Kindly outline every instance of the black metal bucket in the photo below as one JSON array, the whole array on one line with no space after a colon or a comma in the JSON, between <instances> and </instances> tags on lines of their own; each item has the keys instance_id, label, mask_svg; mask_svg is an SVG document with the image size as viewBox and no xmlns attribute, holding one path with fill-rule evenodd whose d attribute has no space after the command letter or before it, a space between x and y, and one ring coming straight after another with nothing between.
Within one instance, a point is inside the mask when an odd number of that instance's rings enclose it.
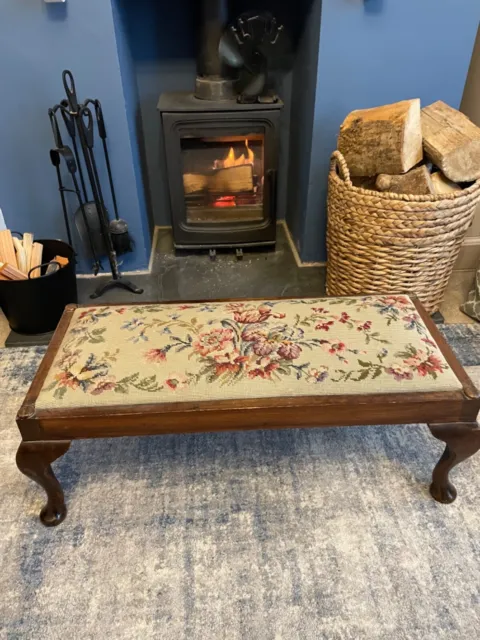
<instances>
[{"instance_id":1,"label":"black metal bucket","mask_svg":"<svg viewBox=\"0 0 480 640\"><path fill-rule=\"evenodd\" d=\"M43 245L41 277L18 281L10 281L0 280L0 306L4 313L12 330L22 334L39 334L53 331L57 325L67 304L77 303L77 290L75 252L69 244L59 240L35 240ZM54 273L45 276L47 265L56 255L68 258L69 264L59 269Z\"/></svg>"}]
</instances>

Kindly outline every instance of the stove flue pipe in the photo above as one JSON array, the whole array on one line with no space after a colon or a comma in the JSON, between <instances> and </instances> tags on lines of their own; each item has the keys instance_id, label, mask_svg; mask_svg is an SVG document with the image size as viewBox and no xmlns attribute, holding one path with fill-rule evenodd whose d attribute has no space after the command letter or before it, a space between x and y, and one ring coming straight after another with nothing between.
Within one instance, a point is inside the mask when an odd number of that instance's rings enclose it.
<instances>
[{"instance_id":1,"label":"stove flue pipe","mask_svg":"<svg viewBox=\"0 0 480 640\"><path fill-rule=\"evenodd\" d=\"M201 15L200 49L197 61L197 75L195 96L200 99L215 101L233 100L236 96L233 85L233 80L229 75L228 70L219 55L219 43L228 20L228 0L202 0Z\"/></svg>"}]
</instances>

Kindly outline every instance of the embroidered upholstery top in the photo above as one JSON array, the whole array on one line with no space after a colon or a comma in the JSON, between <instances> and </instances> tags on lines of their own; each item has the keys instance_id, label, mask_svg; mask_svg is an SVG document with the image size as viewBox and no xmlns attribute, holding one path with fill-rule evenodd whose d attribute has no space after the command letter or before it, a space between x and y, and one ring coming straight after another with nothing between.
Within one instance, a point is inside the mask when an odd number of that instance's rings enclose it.
<instances>
[{"instance_id":1,"label":"embroidered upholstery top","mask_svg":"<svg viewBox=\"0 0 480 640\"><path fill-rule=\"evenodd\" d=\"M75 407L270 397L461 390L461 384L449 367L409 298L398 296L252 301L194 304L159 304L119 306L99 306L77 309L37 401L37 408Z\"/></svg>"}]
</instances>

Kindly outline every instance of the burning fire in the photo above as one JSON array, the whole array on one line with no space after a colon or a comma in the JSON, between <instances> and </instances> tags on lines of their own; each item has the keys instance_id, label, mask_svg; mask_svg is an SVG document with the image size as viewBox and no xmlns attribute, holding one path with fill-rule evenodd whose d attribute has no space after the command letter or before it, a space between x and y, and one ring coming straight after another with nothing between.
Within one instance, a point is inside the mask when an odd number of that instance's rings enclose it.
<instances>
[{"instance_id":1,"label":"burning fire","mask_svg":"<svg viewBox=\"0 0 480 640\"><path fill-rule=\"evenodd\" d=\"M228 154L223 160L215 160L213 167L214 170L228 169L241 166L250 165L253 167L255 158L254 152L249 147L248 139L246 137L245 142L245 152L241 154L237 159L234 148L230 147ZM222 208L237 207L236 196L232 195L223 195L225 196L218 197L213 204L214 207Z\"/></svg>"},{"instance_id":2,"label":"burning fire","mask_svg":"<svg viewBox=\"0 0 480 640\"><path fill-rule=\"evenodd\" d=\"M237 159L235 156L235 152L233 147L230 148L228 154L224 160L215 160L214 165L214 169L218 169L227 168L249 164L253 165L255 158L254 152L250 148L248 143L248 139L245 140L246 153L242 153Z\"/></svg>"}]
</instances>

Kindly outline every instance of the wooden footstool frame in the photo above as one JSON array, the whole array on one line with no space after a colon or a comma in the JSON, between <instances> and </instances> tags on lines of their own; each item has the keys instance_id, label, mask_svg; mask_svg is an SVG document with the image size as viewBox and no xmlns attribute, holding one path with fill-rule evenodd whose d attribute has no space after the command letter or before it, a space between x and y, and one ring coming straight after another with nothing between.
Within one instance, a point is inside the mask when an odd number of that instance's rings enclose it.
<instances>
[{"instance_id":1,"label":"wooden footstool frame","mask_svg":"<svg viewBox=\"0 0 480 640\"><path fill-rule=\"evenodd\" d=\"M380 424L401 424L426 423L434 437L446 443L445 451L434 469L430 491L434 499L443 503L452 503L458 494L449 479L449 472L459 463L476 453L480 448L480 430L476 422L480 404L479 393L448 345L422 306L412 297L417 310L454 373L462 384L463 391L333 396L318 395L295 397L153 404L126 406L36 410L35 403L77 306L70 304L61 320L39 369L17 416L17 423L22 436L16 459L20 471L43 487L47 495L47 503L40 512L40 519L45 526L56 526L64 520L67 512L63 491L51 467L53 462L67 452L73 439L81 439L221 431L303 427L332 427Z\"/></svg>"}]
</instances>

